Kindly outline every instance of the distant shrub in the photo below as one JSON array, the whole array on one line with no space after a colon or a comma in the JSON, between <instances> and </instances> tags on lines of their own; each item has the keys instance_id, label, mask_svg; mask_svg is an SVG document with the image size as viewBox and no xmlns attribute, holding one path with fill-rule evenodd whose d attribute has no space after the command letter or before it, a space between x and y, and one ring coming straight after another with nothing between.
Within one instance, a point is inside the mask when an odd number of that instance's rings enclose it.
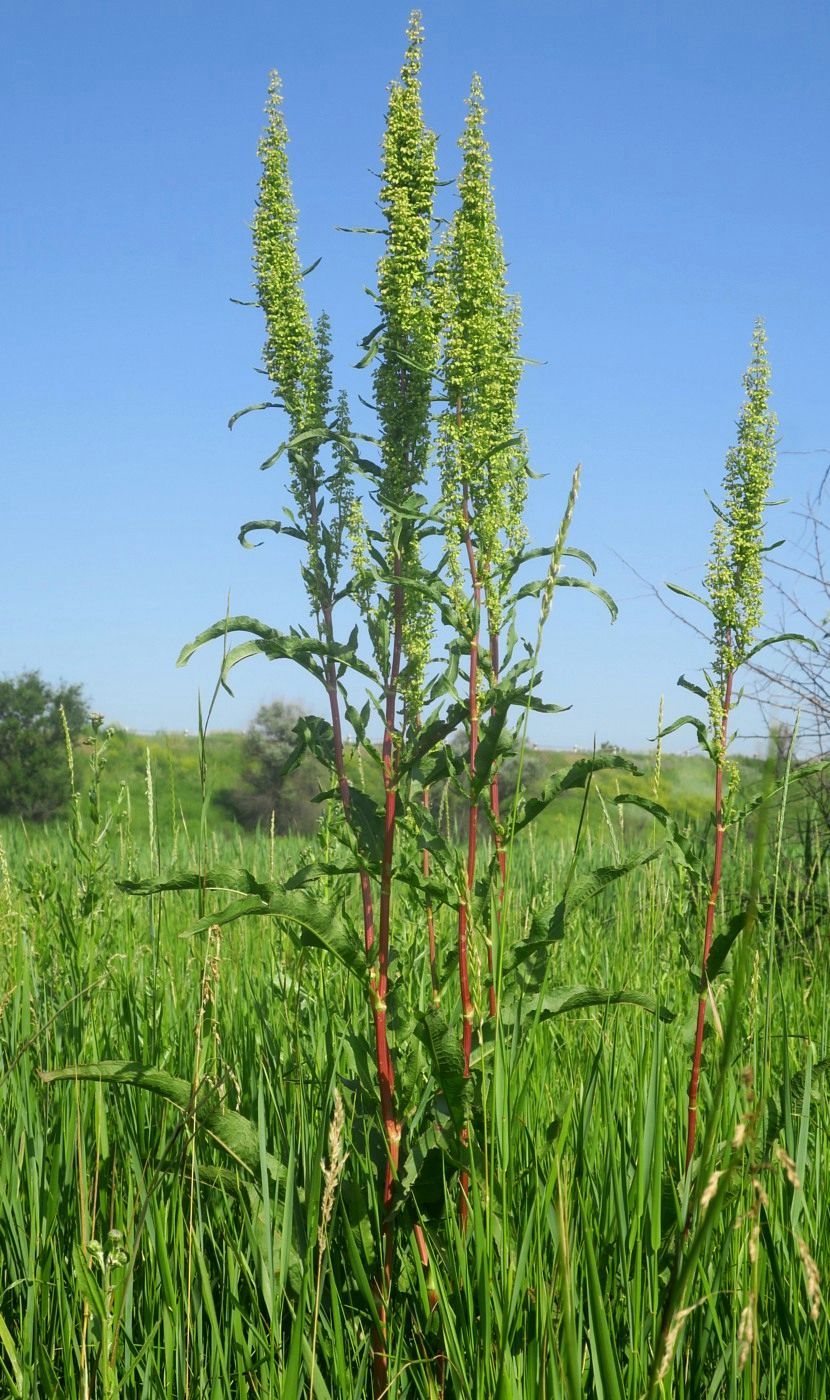
<instances>
[{"instance_id":1,"label":"distant shrub","mask_svg":"<svg viewBox=\"0 0 830 1400\"><path fill-rule=\"evenodd\" d=\"M65 714L70 733L75 734L87 723L88 707L80 684L52 687L34 670L0 680L0 813L40 821L55 815L68 800L70 790L61 708Z\"/></svg>"},{"instance_id":2,"label":"distant shrub","mask_svg":"<svg viewBox=\"0 0 830 1400\"><path fill-rule=\"evenodd\" d=\"M273 812L275 828L279 834L295 833L310 834L315 828L321 810L312 800L319 789L322 770L314 760L307 756L295 767L291 762L297 743L295 726L305 713L300 706L278 699L260 708L247 730L243 744L244 763L241 785L219 791L215 799L242 825L248 828L270 825Z\"/></svg>"}]
</instances>

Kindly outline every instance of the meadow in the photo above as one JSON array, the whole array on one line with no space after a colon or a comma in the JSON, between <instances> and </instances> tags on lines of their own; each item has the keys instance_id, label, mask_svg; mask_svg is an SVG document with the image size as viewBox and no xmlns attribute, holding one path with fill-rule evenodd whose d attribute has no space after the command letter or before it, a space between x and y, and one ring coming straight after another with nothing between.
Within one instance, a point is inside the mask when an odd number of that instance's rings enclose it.
<instances>
[{"instance_id":1,"label":"meadow","mask_svg":"<svg viewBox=\"0 0 830 1400\"><path fill-rule=\"evenodd\" d=\"M94 824L80 795L71 819L46 831L3 831L0 1211L3 1392L13 1396L366 1395L377 1304L372 1282L383 1237L373 1188L383 1154L364 998L347 971L313 947L299 948L280 919L241 919L223 930L181 936L223 902L214 892L127 893L117 883L150 876L203 840L205 862L244 866L261 880L305 866L330 839L325 830L309 844L174 822L158 763L149 811L143 773L131 798ZM472 1065L480 1104L467 1227L442 1202L458 1197L458 1162L440 1141L451 1100L433 1094L411 1030L394 1028L416 1086L407 1131L419 1153L402 1157L398 1216L404 1233L389 1312L389 1393L399 1396L646 1395L680 1245L688 1272L659 1394L824 1396L830 1374L827 1317L814 1272L827 1258L827 1099L821 1078L828 1052L827 867L822 850L805 846L807 805L789 810L777 799L764 832L737 847L723 899L730 914L753 894L758 909L737 966L715 984L701 1112L709 1143L698 1167L716 1187L684 1242L688 1191L683 1163L694 992L683 948L700 926L700 894L668 848L577 911L548 955L543 994L505 1012L499 1046L489 1030L486 1004L477 1004ZM524 836L512 866L510 946L518 943L567 878L581 806L562 833ZM620 811L592 790L581 866L621 861L660 843L656 830L627 828ZM394 912L401 969L428 1005L430 977L424 932L414 906ZM112 1082L44 1083L42 1071L110 1060ZM448 976L440 997L450 1023L458 1017L458 989ZM580 987L606 987L607 1005L580 1006ZM438 913L437 942L455 943L453 914ZM620 989L642 994L643 1005L613 1005ZM421 1225L429 1262L424 1271L412 1225ZM76 783L83 793L88 757L78 752Z\"/></svg>"},{"instance_id":2,"label":"meadow","mask_svg":"<svg viewBox=\"0 0 830 1400\"><path fill-rule=\"evenodd\" d=\"M827 1264L827 830L809 793L822 765L797 763L794 735L777 735L770 761L736 758L734 718L750 666L764 647L818 645L764 626L765 511L772 498L777 436L764 322L756 321L733 445L727 451L701 592L670 584L710 643L706 669L678 679L691 712L658 716L656 746L645 763L609 749L538 755L528 741L531 716L558 711L541 674L542 632L576 588L616 619L591 555L571 542L582 468L570 472L553 543L531 540L525 518L534 457L518 416L521 316L496 219L482 82L471 78L457 179L441 180L421 101L422 20L412 13L400 77L389 86L374 227L343 231L380 238L370 329L360 341L363 393L335 392L331 325L325 311L312 319L293 197L279 75L269 81L253 233L254 293L266 327L262 366L269 396L230 418L276 409L281 435L261 470L284 465L289 507L240 525L240 544L292 541L308 608L279 624L226 613L181 650L179 665L211 644L221 688L243 660L291 662L314 681L321 714L297 714L279 780L316 764L318 821L304 838L233 828L220 798L239 771L239 738L209 733L213 702L199 712L198 737L141 741L105 729L97 714L76 749L64 714L72 798L62 824L4 827L0 881L0 1364L7 1393L20 1397L440 1397L517 1400L533 1397L823 1397L830 1387L827 1316L820 1283ZM694 735L696 758L669 757L662 740L681 729Z\"/></svg>"}]
</instances>

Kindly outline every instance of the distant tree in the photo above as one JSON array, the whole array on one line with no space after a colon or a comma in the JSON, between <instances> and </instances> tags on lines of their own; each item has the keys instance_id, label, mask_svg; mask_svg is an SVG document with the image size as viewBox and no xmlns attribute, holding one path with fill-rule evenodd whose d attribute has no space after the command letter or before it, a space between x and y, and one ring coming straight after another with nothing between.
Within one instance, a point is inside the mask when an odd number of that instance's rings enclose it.
<instances>
[{"instance_id":1,"label":"distant tree","mask_svg":"<svg viewBox=\"0 0 830 1400\"><path fill-rule=\"evenodd\" d=\"M319 809L312 800L319 788L320 769L314 760L306 757L288 773L289 761L297 746L295 727L305 712L299 705L278 699L259 708L246 733L243 747L244 763L241 786L218 793L218 799L243 826L269 825L273 813L276 830L282 835L292 831L302 834L310 833L316 825Z\"/></svg>"},{"instance_id":2,"label":"distant tree","mask_svg":"<svg viewBox=\"0 0 830 1400\"><path fill-rule=\"evenodd\" d=\"M70 733L76 734L87 722L88 706L80 685L52 687L34 670L0 680L0 813L32 820L44 820L56 814L69 798L69 782L61 708L65 714Z\"/></svg>"}]
</instances>

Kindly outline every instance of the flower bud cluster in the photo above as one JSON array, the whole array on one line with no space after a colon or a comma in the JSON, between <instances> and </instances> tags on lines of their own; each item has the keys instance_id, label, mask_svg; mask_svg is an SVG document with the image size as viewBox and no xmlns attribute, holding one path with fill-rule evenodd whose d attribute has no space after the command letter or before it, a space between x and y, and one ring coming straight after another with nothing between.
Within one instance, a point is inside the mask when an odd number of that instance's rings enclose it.
<instances>
[{"instance_id":1,"label":"flower bud cluster","mask_svg":"<svg viewBox=\"0 0 830 1400\"><path fill-rule=\"evenodd\" d=\"M468 101L468 113L460 143L464 161L459 181L460 202L438 255L436 302L444 332L442 372L449 404L439 426L439 454L448 527L457 547L452 556L458 569L457 552L466 531L465 507L475 540L478 566L492 627L498 630L502 603L497 575L506 547L515 549L521 546L527 479L525 442L504 446L516 436L516 399L521 372L518 348L520 321L519 299L509 293L503 245L497 224L491 181L491 158L484 132L483 88L479 76L474 76Z\"/></svg>"},{"instance_id":2,"label":"flower bud cluster","mask_svg":"<svg viewBox=\"0 0 830 1400\"><path fill-rule=\"evenodd\" d=\"M774 471L776 417L769 409L770 375L763 322L759 321L755 327L752 344L753 356L743 380L746 397L737 423L737 442L727 453L723 484L723 502L717 514L706 582L715 621L716 675L719 684L742 663L753 644L763 613L763 545L764 513Z\"/></svg>"},{"instance_id":3,"label":"flower bud cluster","mask_svg":"<svg viewBox=\"0 0 830 1400\"><path fill-rule=\"evenodd\" d=\"M383 494L389 504L390 566L397 554L402 573L410 578L420 570L419 545L413 529L398 530L393 508L403 505L425 475L430 444L430 417L432 382L438 359L438 337L430 291L434 199L437 175L435 135L425 126L421 99L420 76L423 30L419 13L413 12L407 31L408 44L399 80L391 84L384 137L380 203L385 219L385 249L378 265L378 302L381 314L381 348L374 375L374 396L381 427L384 464ZM421 595L406 589L403 622L403 645L406 658L403 686L410 711L417 714L432 637L432 616Z\"/></svg>"}]
</instances>

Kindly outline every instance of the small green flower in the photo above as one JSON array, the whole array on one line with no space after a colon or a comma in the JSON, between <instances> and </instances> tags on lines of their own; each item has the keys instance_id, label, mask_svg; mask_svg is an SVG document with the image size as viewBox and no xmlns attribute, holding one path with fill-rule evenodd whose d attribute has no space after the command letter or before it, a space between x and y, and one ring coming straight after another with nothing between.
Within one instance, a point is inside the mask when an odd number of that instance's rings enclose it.
<instances>
[{"instance_id":1,"label":"small green flower","mask_svg":"<svg viewBox=\"0 0 830 1400\"><path fill-rule=\"evenodd\" d=\"M438 360L438 336L430 294L434 198L436 183L436 136L424 124L419 77L423 34L420 14L413 11L407 31L408 44L399 80L391 84L384 137L380 201L386 224L385 249L378 266L378 302L382 319L381 348L374 374L374 396L381 427L384 470L383 495L390 506L387 512L388 561L410 579L420 571L420 550L413 528L400 529L395 511L424 479L430 444L430 414L432 382ZM431 611L422 596L407 588L404 601L403 642L406 663L402 685L410 714L417 715L433 630Z\"/></svg>"},{"instance_id":2,"label":"small green flower","mask_svg":"<svg viewBox=\"0 0 830 1400\"><path fill-rule=\"evenodd\" d=\"M283 114L279 75L271 74L265 128L258 147L262 168L258 201L253 223L254 259L257 294L265 315L267 336L263 354L266 371L288 415L293 437L310 428L324 428L331 406L332 381L329 319L324 313L313 326L306 302L297 243L297 219L287 162L287 132ZM339 559L339 548L332 549L330 539L318 516L317 502L322 479L319 463L319 445L311 440L289 451L291 488L307 543L307 560L302 572L311 605L318 610L332 590L332 563Z\"/></svg>"},{"instance_id":3,"label":"small green flower","mask_svg":"<svg viewBox=\"0 0 830 1400\"><path fill-rule=\"evenodd\" d=\"M453 566L460 573L458 554L466 530L465 505L476 547L477 566L484 589L492 631L498 630L503 603L497 573L506 549L516 550L524 539L523 515L526 497L526 445L516 426L516 401L521 372L519 353L520 308L518 298L509 293L505 260L491 184L491 158L484 132L483 90L479 77L474 76L468 101L468 113L460 143L463 161L459 184L460 203L439 252L435 296L436 312L443 324L443 377L450 406L440 419L439 440L444 506L448 530L454 543Z\"/></svg>"},{"instance_id":4,"label":"small green flower","mask_svg":"<svg viewBox=\"0 0 830 1400\"><path fill-rule=\"evenodd\" d=\"M739 418L737 442L726 457L722 511L715 525L712 562L707 583L715 613L719 656L735 670L752 647L763 613L763 543L764 513L774 474L777 419L769 407L770 371L766 350L766 336L762 321L757 322L753 337L753 358L743 380L746 396Z\"/></svg>"},{"instance_id":5,"label":"small green flower","mask_svg":"<svg viewBox=\"0 0 830 1400\"><path fill-rule=\"evenodd\" d=\"M258 201L253 223L254 261L257 294L266 318L267 337L263 355L266 370L286 408L294 433L316 420L318 380L318 349L302 286L302 271L297 249L297 215L288 168L287 150L288 136L282 108L280 75L271 73L266 110L266 125L257 149L262 165Z\"/></svg>"},{"instance_id":6,"label":"small green flower","mask_svg":"<svg viewBox=\"0 0 830 1400\"><path fill-rule=\"evenodd\" d=\"M710 717L718 762L723 762L721 735L725 689L728 677L741 665L753 645L763 614L763 560L764 514L774 473L776 417L769 408L770 374L763 321L756 322L752 344L753 357L743 379L746 396L737 423L737 442L727 453L724 472L722 505L717 512L706 582L714 620L715 666L710 695Z\"/></svg>"}]
</instances>

